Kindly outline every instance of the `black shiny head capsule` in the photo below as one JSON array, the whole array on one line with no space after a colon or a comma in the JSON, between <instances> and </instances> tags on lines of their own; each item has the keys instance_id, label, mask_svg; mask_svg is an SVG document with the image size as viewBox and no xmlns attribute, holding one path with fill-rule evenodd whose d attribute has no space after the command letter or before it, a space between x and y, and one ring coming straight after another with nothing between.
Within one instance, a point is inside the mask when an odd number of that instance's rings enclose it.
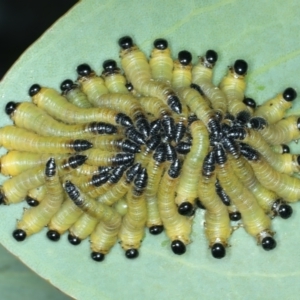
<instances>
[{"instance_id":1,"label":"black shiny head capsule","mask_svg":"<svg viewBox=\"0 0 300 300\"><path fill-rule=\"evenodd\" d=\"M180 174L181 169L182 165L181 161L177 158L172 162L172 163L169 168L168 173L168 175L172 178L177 178Z\"/></svg>"},{"instance_id":2,"label":"black shiny head capsule","mask_svg":"<svg viewBox=\"0 0 300 300\"><path fill-rule=\"evenodd\" d=\"M91 68L88 64L82 64L78 66L76 70L78 75L83 77L87 77L93 72Z\"/></svg>"},{"instance_id":3,"label":"black shiny head capsule","mask_svg":"<svg viewBox=\"0 0 300 300\"><path fill-rule=\"evenodd\" d=\"M243 101L244 104L249 107L255 109L256 107L256 103L254 99L250 98L244 98Z\"/></svg>"},{"instance_id":4,"label":"black shiny head capsule","mask_svg":"<svg viewBox=\"0 0 300 300\"><path fill-rule=\"evenodd\" d=\"M289 102L294 100L297 96L297 92L293 88L289 87L290 88L285 89L283 93L283 96L284 100L288 101Z\"/></svg>"},{"instance_id":5,"label":"black shiny head capsule","mask_svg":"<svg viewBox=\"0 0 300 300\"><path fill-rule=\"evenodd\" d=\"M277 210L278 214L281 218L286 219L290 218L293 212L293 210L291 206L285 203L284 203L280 205Z\"/></svg>"},{"instance_id":6,"label":"black shiny head capsule","mask_svg":"<svg viewBox=\"0 0 300 300\"><path fill-rule=\"evenodd\" d=\"M182 241L178 240L173 240L171 244L171 248L174 254L179 255L181 255L185 253L186 251L186 247L184 243Z\"/></svg>"},{"instance_id":7,"label":"black shiny head capsule","mask_svg":"<svg viewBox=\"0 0 300 300\"><path fill-rule=\"evenodd\" d=\"M215 66L213 65L217 62L218 58L218 55L216 51L212 50L208 50L206 53L205 58L206 62L208 62L211 66Z\"/></svg>"},{"instance_id":8,"label":"black shiny head capsule","mask_svg":"<svg viewBox=\"0 0 300 300\"><path fill-rule=\"evenodd\" d=\"M91 255L91 257L94 261L101 262L105 259L105 255L101 253L97 252L92 252Z\"/></svg>"},{"instance_id":9,"label":"black shiny head capsule","mask_svg":"<svg viewBox=\"0 0 300 300\"><path fill-rule=\"evenodd\" d=\"M116 123L121 125L125 127L128 127L133 126L132 120L126 115L122 113L118 113L116 117Z\"/></svg>"},{"instance_id":10,"label":"black shiny head capsule","mask_svg":"<svg viewBox=\"0 0 300 300\"><path fill-rule=\"evenodd\" d=\"M109 60L105 60L102 65L104 70L104 72L110 73L114 73L116 69L118 69L116 61L111 59L107 59Z\"/></svg>"},{"instance_id":11,"label":"black shiny head capsule","mask_svg":"<svg viewBox=\"0 0 300 300\"><path fill-rule=\"evenodd\" d=\"M10 116L10 115L14 113L14 112L17 108L20 103L16 103L16 102L11 101L7 103L5 109L5 113Z\"/></svg>"},{"instance_id":12,"label":"black shiny head capsule","mask_svg":"<svg viewBox=\"0 0 300 300\"><path fill-rule=\"evenodd\" d=\"M262 239L262 246L264 250L268 251L272 250L276 247L277 243L276 242L273 238L274 237L269 236Z\"/></svg>"},{"instance_id":13,"label":"black shiny head capsule","mask_svg":"<svg viewBox=\"0 0 300 300\"><path fill-rule=\"evenodd\" d=\"M29 196L26 196L25 200L29 206L34 207L38 206L39 205L39 201L38 201L35 199Z\"/></svg>"},{"instance_id":14,"label":"black shiny head capsule","mask_svg":"<svg viewBox=\"0 0 300 300\"><path fill-rule=\"evenodd\" d=\"M36 95L41 89L41 86L37 84L35 84L31 86L29 90L29 96L32 97Z\"/></svg>"},{"instance_id":15,"label":"black shiny head capsule","mask_svg":"<svg viewBox=\"0 0 300 300\"><path fill-rule=\"evenodd\" d=\"M14 239L19 242L23 241L25 240L27 235L25 231L21 229L16 229L15 231L14 229L12 236L13 234Z\"/></svg>"},{"instance_id":16,"label":"black shiny head capsule","mask_svg":"<svg viewBox=\"0 0 300 300\"><path fill-rule=\"evenodd\" d=\"M282 153L285 154L286 153L290 153L290 149L288 145L284 144L280 145L282 146ZM298 155L297 159L299 166L300 164L300 162L299 157Z\"/></svg>"},{"instance_id":17,"label":"black shiny head capsule","mask_svg":"<svg viewBox=\"0 0 300 300\"><path fill-rule=\"evenodd\" d=\"M241 213L237 211L229 213L229 217L231 221L237 221L241 220Z\"/></svg>"},{"instance_id":18,"label":"black shiny head capsule","mask_svg":"<svg viewBox=\"0 0 300 300\"><path fill-rule=\"evenodd\" d=\"M87 156L85 155L77 155L69 157L68 162L70 167L74 169L75 169L83 164L87 160Z\"/></svg>"},{"instance_id":19,"label":"black shiny head capsule","mask_svg":"<svg viewBox=\"0 0 300 300\"><path fill-rule=\"evenodd\" d=\"M198 208L205 210L206 208L202 203L200 199L198 198L197 197L195 202Z\"/></svg>"},{"instance_id":20,"label":"black shiny head capsule","mask_svg":"<svg viewBox=\"0 0 300 300\"><path fill-rule=\"evenodd\" d=\"M176 95L170 95L169 97L168 95L167 102L168 105L175 113L180 114L182 111L182 106L179 99Z\"/></svg>"},{"instance_id":21,"label":"black shiny head capsule","mask_svg":"<svg viewBox=\"0 0 300 300\"><path fill-rule=\"evenodd\" d=\"M214 258L220 259L224 257L225 257L226 253L225 247L220 243L215 243L211 248L211 253Z\"/></svg>"},{"instance_id":22,"label":"black shiny head capsule","mask_svg":"<svg viewBox=\"0 0 300 300\"><path fill-rule=\"evenodd\" d=\"M45 170L45 174L47 177L51 177L55 176L56 172L56 166L55 159L53 158L51 158L47 161Z\"/></svg>"},{"instance_id":23,"label":"black shiny head capsule","mask_svg":"<svg viewBox=\"0 0 300 300\"><path fill-rule=\"evenodd\" d=\"M55 230L49 230L46 235L47 235L48 239L50 239L52 241L58 241L60 238L60 234Z\"/></svg>"},{"instance_id":24,"label":"black shiny head capsule","mask_svg":"<svg viewBox=\"0 0 300 300\"><path fill-rule=\"evenodd\" d=\"M125 256L129 259L133 259L138 257L139 255L139 253L137 249L128 249L127 251L126 249Z\"/></svg>"},{"instance_id":25,"label":"black shiny head capsule","mask_svg":"<svg viewBox=\"0 0 300 300\"><path fill-rule=\"evenodd\" d=\"M133 47L133 41L131 37L129 36L125 36L121 38L120 38L118 42L119 46L124 50L128 49Z\"/></svg>"},{"instance_id":26,"label":"black shiny head capsule","mask_svg":"<svg viewBox=\"0 0 300 300\"><path fill-rule=\"evenodd\" d=\"M73 144L73 148L75 152L79 152L87 150L93 147L93 144L90 142L86 140L76 139L78 140L74 140Z\"/></svg>"},{"instance_id":27,"label":"black shiny head capsule","mask_svg":"<svg viewBox=\"0 0 300 300\"><path fill-rule=\"evenodd\" d=\"M71 244L75 246L80 244L81 243L81 239L77 237L70 234L68 234L68 240Z\"/></svg>"},{"instance_id":28,"label":"black shiny head capsule","mask_svg":"<svg viewBox=\"0 0 300 300\"><path fill-rule=\"evenodd\" d=\"M233 66L233 69L236 74L242 76L246 75L248 67L248 65L246 61L239 59L240 60L236 60Z\"/></svg>"},{"instance_id":29,"label":"black shiny head capsule","mask_svg":"<svg viewBox=\"0 0 300 300\"><path fill-rule=\"evenodd\" d=\"M236 119L236 120L239 124L244 125L248 123L251 117L251 115L249 111L245 110L241 111L237 114Z\"/></svg>"},{"instance_id":30,"label":"black shiny head capsule","mask_svg":"<svg viewBox=\"0 0 300 300\"><path fill-rule=\"evenodd\" d=\"M155 226L151 226L149 229L149 233L153 235L157 235L161 233L162 232L164 228L163 225L153 225Z\"/></svg>"},{"instance_id":31,"label":"black shiny head capsule","mask_svg":"<svg viewBox=\"0 0 300 300\"><path fill-rule=\"evenodd\" d=\"M132 92L133 90L134 89L132 84L130 83L126 83L125 86L129 92Z\"/></svg>"},{"instance_id":32,"label":"black shiny head capsule","mask_svg":"<svg viewBox=\"0 0 300 300\"><path fill-rule=\"evenodd\" d=\"M181 215L188 216L192 216L194 213L194 208L192 203L188 202L185 202L181 203L178 207L178 213Z\"/></svg>"},{"instance_id":33,"label":"black shiny head capsule","mask_svg":"<svg viewBox=\"0 0 300 300\"><path fill-rule=\"evenodd\" d=\"M159 38L160 39L156 39L153 44L154 47L159 50L164 50L168 48L168 43L165 39Z\"/></svg>"},{"instance_id":34,"label":"black shiny head capsule","mask_svg":"<svg viewBox=\"0 0 300 300\"><path fill-rule=\"evenodd\" d=\"M66 93L73 89L77 87L77 86L72 80L68 79L65 80L61 83L60 88L63 93Z\"/></svg>"},{"instance_id":35,"label":"black shiny head capsule","mask_svg":"<svg viewBox=\"0 0 300 300\"><path fill-rule=\"evenodd\" d=\"M181 65L186 66L190 64L192 60L192 56L190 52L185 50L178 52L178 59Z\"/></svg>"}]
</instances>

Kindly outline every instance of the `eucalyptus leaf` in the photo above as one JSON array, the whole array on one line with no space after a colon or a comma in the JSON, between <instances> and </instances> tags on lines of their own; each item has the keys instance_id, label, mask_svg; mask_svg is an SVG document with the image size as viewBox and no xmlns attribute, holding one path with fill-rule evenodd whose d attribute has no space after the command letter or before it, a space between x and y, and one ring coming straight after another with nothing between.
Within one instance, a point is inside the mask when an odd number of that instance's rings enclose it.
<instances>
[{"instance_id":1,"label":"eucalyptus leaf","mask_svg":"<svg viewBox=\"0 0 300 300\"><path fill-rule=\"evenodd\" d=\"M154 39L161 37L168 39L174 57L179 50L188 49L193 55L194 61L208 49L214 49L220 54L216 68L215 83L227 72L227 67L240 57L249 63L247 95L260 103L274 96L289 86L299 89L300 52L299 23L300 5L295 1L205 0L183 1L133 0L129 1L113 0L104 1L83 0L52 27L21 56L1 82L0 91L1 102L0 107L1 114L0 127L12 123L4 113L5 104L9 101L29 101L28 89L34 82L58 89L61 82L67 78L76 79L75 67L82 63L89 63L97 72L101 71L102 62L109 58L118 59L118 39L124 35L131 35L136 43L149 55ZM16 219L21 217L24 203L0 207L0 241L6 248L37 273L67 294L77 299L269 299L298 299L300 288L300 236L298 232L300 225L300 204L293 205L294 213L290 220L275 219L272 226L276 232L277 248L269 253L265 251L241 228L235 231L231 238L227 256L221 260L212 259L203 231L203 214L198 210L194 225L193 241L184 256L175 256L165 244L166 235L156 237L147 235L144 239L139 258L133 261L126 259L120 246L116 245L103 263L97 263L90 259L88 240L76 247L69 244L64 235L58 243L51 243L45 236L46 230L19 244L10 236L15 227ZM300 147L294 144L293 151L300 152ZM300 111L299 99L294 109Z\"/></svg>"}]
</instances>

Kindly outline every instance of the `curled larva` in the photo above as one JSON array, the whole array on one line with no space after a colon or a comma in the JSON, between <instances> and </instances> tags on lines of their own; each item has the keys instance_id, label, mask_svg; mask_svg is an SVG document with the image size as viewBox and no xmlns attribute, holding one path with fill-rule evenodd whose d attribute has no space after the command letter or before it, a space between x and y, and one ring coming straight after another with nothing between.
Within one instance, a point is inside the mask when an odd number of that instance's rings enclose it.
<instances>
[{"instance_id":1,"label":"curled larva","mask_svg":"<svg viewBox=\"0 0 300 300\"><path fill-rule=\"evenodd\" d=\"M18 241L23 241L27 237L42 230L48 223L53 215L59 210L61 205L63 201L63 191L56 168L55 160L51 157L46 164L46 168L44 169L45 183L47 191L45 197L42 201L37 207L33 207L29 209L24 210L23 214L22 219L17 222L17 229L13 233L13 237Z\"/></svg>"},{"instance_id":2,"label":"curled larva","mask_svg":"<svg viewBox=\"0 0 300 300\"><path fill-rule=\"evenodd\" d=\"M80 139L75 139L75 140L65 137L49 137L41 136L25 129L16 127L11 125L1 128L0 129L0 145L4 147L9 150L27 151L31 152L44 153L52 153L57 154L78 152L87 150L93 146L91 143L86 140Z\"/></svg>"},{"instance_id":3,"label":"curled larva","mask_svg":"<svg viewBox=\"0 0 300 300\"><path fill-rule=\"evenodd\" d=\"M127 214L123 218L121 227L119 233L119 237L121 245L125 252L126 257L130 259L136 258L139 254L138 248L140 248L142 240L144 236L144 229L147 219L147 207L145 198L144 193L145 188L147 185L147 174L146 169L143 168L137 175L134 180L134 184L128 192L126 197L127 201L128 209Z\"/></svg>"},{"instance_id":4,"label":"curled larva","mask_svg":"<svg viewBox=\"0 0 300 300\"><path fill-rule=\"evenodd\" d=\"M6 112L11 118L16 126L22 128L32 131L40 135L45 136L57 136L73 138L79 138L84 139L92 137L98 134L112 134L117 132L117 128L111 124L100 122L94 122L86 124L66 124L58 121L53 118L49 115L43 110L32 103L28 102L18 103L13 102L9 102L6 106Z\"/></svg>"},{"instance_id":5,"label":"curled larva","mask_svg":"<svg viewBox=\"0 0 300 300\"><path fill-rule=\"evenodd\" d=\"M22 202L20 201L24 200L29 190L41 186L45 183L44 166L39 166L34 168L26 170L18 175L6 180L0 188L0 203L8 204ZM77 167L81 164L83 164L86 157L80 156L72 156L67 159L63 159L60 161L56 161L56 170L59 176L70 173Z\"/></svg>"},{"instance_id":6,"label":"curled larva","mask_svg":"<svg viewBox=\"0 0 300 300\"><path fill-rule=\"evenodd\" d=\"M108 108L80 108L69 102L61 95L55 90L50 88L41 87L35 83L29 90L29 94L32 98L33 103L34 103L39 107L45 110L48 114L57 119L67 123L74 124L78 123L101 122L110 123L114 125L132 126L132 122L130 118L122 113L116 111Z\"/></svg>"},{"instance_id":7,"label":"curled larva","mask_svg":"<svg viewBox=\"0 0 300 300\"><path fill-rule=\"evenodd\" d=\"M264 250L273 250L276 246L276 242L273 238L273 233L270 228L271 224L271 220L265 213L262 208L258 205L257 201L252 193L246 188L242 184L232 170L228 161L227 160L224 150L220 147L215 146L216 159L217 165L218 178L222 186L228 195L229 195L241 214L244 227L249 234L256 238L258 244L261 244Z\"/></svg>"},{"instance_id":8,"label":"curled larva","mask_svg":"<svg viewBox=\"0 0 300 300\"><path fill-rule=\"evenodd\" d=\"M90 108L94 106L89 102L87 97L85 93L79 88L77 84L75 84L72 80L68 79L66 79L61 83L60 88L62 92L62 95L66 97L69 102L79 107L84 108Z\"/></svg>"},{"instance_id":9,"label":"curled larva","mask_svg":"<svg viewBox=\"0 0 300 300\"><path fill-rule=\"evenodd\" d=\"M173 62L173 60L171 56L171 51L169 47L168 48L168 43L166 39L159 38L154 41L153 45L154 47L151 53L149 63L151 71L152 79L159 81L164 82L170 83L172 78Z\"/></svg>"},{"instance_id":10,"label":"curled larva","mask_svg":"<svg viewBox=\"0 0 300 300\"><path fill-rule=\"evenodd\" d=\"M175 201L178 206L178 212L183 215L189 215L193 214L194 208L194 203L198 195L197 187L199 180L200 173L199 170L201 170L204 158L208 152L209 142L208 132L203 122L199 120L193 122L190 126L191 133L193 138L192 146L190 152L187 154L183 163L181 174L178 185L176 191L177 195Z\"/></svg>"},{"instance_id":11,"label":"curled larva","mask_svg":"<svg viewBox=\"0 0 300 300\"><path fill-rule=\"evenodd\" d=\"M192 218L180 215L177 210L177 207L174 200L175 198L175 192L179 177L182 164L176 158L165 172L160 182L157 195L158 199L158 207L161 219L162 219L163 225L167 235L171 241L171 248L174 254L181 255L186 252L186 245L190 243L190 236L192 228Z\"/></svg>"},{"instance_id":12,"label":"curled larva","mask_svg":"<svg viewBox=\"0 0 300 300\"><path fill-rule=\"evenodd\" d=\"M228 112L235 116L242 111L246 111L253 112L250 110L248 110L248 106L243 102L244 94L246 87L245 77L247 73L248 65L244 60L238 59L240 60L236 60L233 66L229 68L228 74L222 80L220 84L220 88L224 93L228 101Z\"/></svg>"},{"instance_id":13,"label":"curled larva","mask_svg":"<svg viewBox=\"0 0 300 300\"><path fill-rule=\"evenodd\" d=\"M254 113L254 116L259 117L261 117L265 119L269 125L281 120L284 116L286 111L287 110L292 107L292 101L296 99L297 95L296 91L292 88L288 88L283 91L283 93L278 94L276 97L269 100L265 102L260 106L257 107Z\"/></svg>"},{"instance_id":14,"label":"curled larva","mask_svg":"<svg viewBox=\"0 0 300 300\"><path fill-rule=\"evenodd\" d=\"M226 248L228 244L228 240L231 234L232 230L230 224L230 219L228 214L227 207L220 200L218 195L215 189L216 175L215 168L215 155L214 151L210 151L204 160L199 182L198 187L198 194L201 202L204 206L206 208L205 213L205 223L204 225L205 233L211 249L212 256L219 259L224 257L226 254Z\"/></svg>"},{"instance_id":15,"label":"curled larva","mask_svg":"<svg viewBox=\"0 0 300 300\"><path fill-rule=\"evenodd\" d=\"M134 45L132 40L128 35L119 39L119 44L121 48L120 55L121 59L121 63L129 82L133 84L134 88L146 96L150 96L159 98L169 105L172 110L176 113L181 113L181 104L179 99L169 85L163 83L151 81L151 70L146 57L144 53L135 45Z\"/></svg>"}]
</instances>

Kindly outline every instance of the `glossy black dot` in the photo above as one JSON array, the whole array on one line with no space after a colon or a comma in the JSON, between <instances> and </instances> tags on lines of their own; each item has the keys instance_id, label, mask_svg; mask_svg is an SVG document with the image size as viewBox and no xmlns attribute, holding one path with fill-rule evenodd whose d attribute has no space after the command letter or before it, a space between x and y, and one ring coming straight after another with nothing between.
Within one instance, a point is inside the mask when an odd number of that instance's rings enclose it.
<instances>
[{"instance_id":1,"label":"glossy black dot","mask_svg":"<svg viewBox=\"0 0 300 300\"><path fill-rule=\"evenodd\" d=\"M186 251L186 247L184 243L182 241L178 240L173 240L171 244L171 248L174 254L179 255L181 255L185 253Z\"/></svg>"},{"instance_id":2,"label":"glossy black dot","mask_svg":"<svg viewBox=\"0 0 300 300\"><path fill-rule=\"evenodd\" d=\"M233 212L229 213L229 217L231 221L237 221L241 220L241 213L237 211L235 212Z\"/></svg>"},{"instance_id":3,"label":"glossy black dot","mask_svg":"<svg viewBox=\"0 0 300 300\"><path fill-rule=\"evenodd\" d=\"M125 86L130 93L133 89L133 85L131 83L127 83L126 85L125 83Z\"/></svg>"},{"instance_id":4,"label":"glossy black dot","mask_svg":"<svg viewBox=\"0 0 300 300\"><path fill-rule=\"evenodd\" d=\"M254 109L255 107L256 109L256 103L254 99L250 98L244 98L243 103L247 106Z\"/></svg>"},{"instance_id":5,"label":"glossy black dot","mask_svg":"<svg viewBox=\"0 0 300 300\"><path fill-rule=\"evenodd\" d=\"M293 88L289 87L290 88L285 89L283 93L283 96L284 100L288 101L289 102L294 100L297 96L297 92Z\"/></svg>"},{"instance_id":6,"label":"glossy black dot","mask_svg":"<svg viewBox=\"0 0 300 300\"><path fill-rule=\"evenodd\" d=\"M67 79L63 81L60 86L61 91L64 92L69 91L74 88L74 82L72 80L68 79Z\"/></svg>"},{"instance_id":7,"label":"glossy black dot","mask_svg":"<svg viewBox=\"0 0 300 300\"><path fill-rule=\"evenodd\" d=\"M109 59L110 60L105 60L102 65L102 66L104 70L104 71L108 72L112 72L117 68L117 64L115 60Z\"/></svg>"},{"instance_id":8,"label":"glossy black dot","mask_svg":"<svg viewBox=\"0 0 300 300\"><path fill-rule=\"evenodd\" d=\"M189 65L190 64L192 60L192 56L190 52L185 50L178 52L178 59L180 63L181 64L185 66Z\"/></svg>"},{"instance_id":9,"label":"glossy black dot","mask_svg":"<svg viewBox=\"0 0 300 300\"><path fill-rule=\"evenodd\" d=\"M37 84L35 84L31 86L29 90L29 96L32 97L36 95L41 89L41 86Z\"/></svg>"},{"instance_id":10,"label":"glossy black dot","mask_svg":"<svg viewBox=\"0 0 300 300\"><path fill-rule=\"evenodd\" d=\"M163 225L158 225L154 226L151 226L149 229L150 234L155 235L156 235L160 234L163 230L164 229Z\"/></svg>"},{"instance_id":11,"label":"glossy black dot","mask_svg":"<svg viewBox=\"0 0 300 300\"><path fill-rule=\"evenodd\" d=\"M16 109L18 105L16 102L11 101L7 103L5 108L5 112L7 115L11 115Z\"/></svg>"},{"instance_id":12,"label":"glossy black dot","mask_svg":"<svg viewBox=\"0 0 300 300\"><path fill-rule=\"evenodd\" d=\"M184 202L180 204L178 208L178 213L185 216L190 216L194 213L194 209L193 205L189 202Z\"/></svg>"},{"instance_id":13,"label":"glossy black dot","mask_svg":"<svg viewBox=\"0 0 300 300\"><path fill-rule=\"evenodd\" d=\"M282 152L283 154L288 153L290 153L290 149L288 145L284 144L282 144ZM299 165L300 165L299 156L298 156L297 160Z\"/></svg>"},{"instance_id":14,"label":"glossy black dot","mask_svg":"<svg viewBox=\"0 0 300 300\"><path fill-rule=\"evenodd\" d=\"M70 234L68 236L68 241L73 245L79 245L81 243L81 239L78 239L80 238L74 236Z\"/></svg>"},{"instance_id":15,"label":"glossy black dot","mask_svg":"<svg viewBox=\"0 0 300 300\"><path fill-rule=\"evenodd\" d=\"M91 257L94 261L101 262L105 259L105 255L101 253L97 252L92 252L91 255Z\"/></svg>"},{"instance_id":16,"label":"glossy black dot","mask_svg":"<svg viewBox=\"0 0 300 300\"><path fill-rule=\"evenodd\" d=\"M292 216L293 211L292 207L290 205L286 204L281 204L278 209L278 213L281 218L286 219L290 218L291 214Z\"/></svg>"},{"instance_id":17,"label":"glossy black dot","mask_svg":"<svg viewBox=\"0 0 300 300\"><path fill-rule=\"evenodd\" d=\"M208 50L206 53L205 57L207 61L208 62L213 65L217 62L218 58L218 56L217 52L216 52L213 50Z\"/></svg>"},{"instance_id":18,"label":"glossy black dot","mask_svg":"<svg viewBox=\"0 0 300 300\"><path fill-rule=\"evenodd\" d=\"M159 38L160 39L156 39L153 44L156 49L160 50L164 50L168 48L168 43L165 39Z\"/></svg>"},{"instance_id":19,"label":"glossy black dot","mask_svg":"<svg viewBox=\"0 0 300 300\"><path fill-rule=\"evenodd\" d=\"M123 36L125 37L120 38L118 42L119 46L124 50L128 49L132 47L133 47L133 42L132 38L128 36Z\"/></svg>"},{"instance_id":20,"label":"glossy black dot","mask_svg":"<svg viewBox=\"0 0 300 300\"><path fill-rule=\"evenodd\" d=\"M128 249L127 251L126 249L125 256L129 259L133 259L138 257L139 255L139 253L137 249Z\"/></svg>"},{"instance_id":21,"label":"glossy black dot","mask_svg":"<svg viewBox=\"0 0 300 300\"><path fill-rule=\"evenodd\" d=\"M60 239L60 235L57 231L53 230L49 230L46 235L47 235L48 238L52 241L58 241Z\"/></svg>"},{"instance_id":22,"label":"glossy black dot","mask_svg":"<svg viewBox=\"0 0 300 300\"><path fill-rule=\"evenodd\" d=\"M91 67L87 64L82 64L78 66L76 70L78 75L85 77L85 76L89 76L92 72L92 71Z\"/></svg>"},{"instance_id":23,"label":"glossy black dot","mask_svg":"<svg viewBox=\"0 0 300 300\"><path fill-rule=\"evenodd\" d=\"M277 244L275 240L271 237L270 236L268 237L263 238L262 242L262 246L264 250L268 251L273 249L275 248Z\"/></svg>"},{"instance_id":24,"label":"glossy black dot","mask_svg":"<svg viewBox=\"0 0 300 300\"><path fill-rule=\"evenodd\" d=\"M225 257L226 253L225 247L220 243L215 243L211 248L211 253L214 258L220 259L224 257Z\"/></svg>"},{"instance_id":25,"label":"glossy black dot","mask_svg":"<svg viewBox=\"0 0 300 300\"><path fill-rule=\"evenodd\" d=\"M199 207L201 209L205 210L206 209L202 203L199 198L197 198L195 204L196 202L197 207Z\"/></svg>"},{"instance_id":26,"label":"glossy black dot","mask_svg":"<svg viewBox=\"0 0 300 300\"><path fill-rule=\"evenodd\" d=\"M234 71L237 75L245 75L247 73L248 65L246 61L239 59L240 60L236 60L233 67Z\"/></svg>"},{"instance_id":27,"label":"glossy black dot","mask_svg":"<svg viewBox=\"0 0 300 300\"><path fill-rule=\"evenodd\" d=\"M27 204L32 207L35 207L39 205L39 201L38 201L35 199L29 196L26 196L25 201L26 199Z\"/></svg>"},{"instance_id":28,"label":"glossy black dot","mask_svg":"<svg viewBox=\"0 0 300 300\"><path fill-rule=\"evenodd\" d=\"M27 235L26 232L21 229L17 229L13 231L13 234L12 234L16 241L21 242L19 241L24 241Z\"/></svg>"}]
</instances>

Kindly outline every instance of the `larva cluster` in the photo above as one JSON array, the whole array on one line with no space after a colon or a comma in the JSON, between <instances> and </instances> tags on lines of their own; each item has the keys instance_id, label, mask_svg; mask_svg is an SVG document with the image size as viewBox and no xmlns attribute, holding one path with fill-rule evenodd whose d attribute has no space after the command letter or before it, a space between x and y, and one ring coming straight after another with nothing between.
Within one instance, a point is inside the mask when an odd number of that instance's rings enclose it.
<instances>
[{"instance_id":1,"label":"larva cluster","mask_svg":"<svg viewBox=\"0 0 300 300\"><path fill-rule=\"evenodd\" d=\"M300 171L300 157L290 153L287 143L300 138L300 116L283 117L297 95L295 90L289 87L257 108L254 100L245 96L246 85L247 63L241 59L236 60L218 86L212 83L213 68L218 58L216 51L209 50L192 66L192 54L185 50L179 52L177 60L173 60L166 39L155 40L150 59L135 45L130 37L126 36L119 40L121 64L124 74L113 59L103 62L103 73L99 76L85 63L77 67L78 79L74 82L68 79L61 84L61 92L35 84L28 90L33 102L8 102L5 110L15 124L0 128L0 144L9 151L1 157L1 173L9 177L0 188L0 203L8 205L26 200L30 208L26 209L17 224L13 236L18 242L48 226L47 238L56 242L67 231L70 244L77 245L84 239L90 238L92 260L102 261L111 248L119 241L127 258L136 258L147 226L150 233L156 235L165 230L174 253L180 255L186 252L186 245L191 242L192 221L197 206L205 210L204 229L212 255L215 259L224 257L233 230L232 222L240 221L247 232L266 250L275 249L276 243L271 226L272 217L279 216L286 220L292 213L291 203L300 200L300 179L292 175Z\"/></svg>"}]
</instances>

